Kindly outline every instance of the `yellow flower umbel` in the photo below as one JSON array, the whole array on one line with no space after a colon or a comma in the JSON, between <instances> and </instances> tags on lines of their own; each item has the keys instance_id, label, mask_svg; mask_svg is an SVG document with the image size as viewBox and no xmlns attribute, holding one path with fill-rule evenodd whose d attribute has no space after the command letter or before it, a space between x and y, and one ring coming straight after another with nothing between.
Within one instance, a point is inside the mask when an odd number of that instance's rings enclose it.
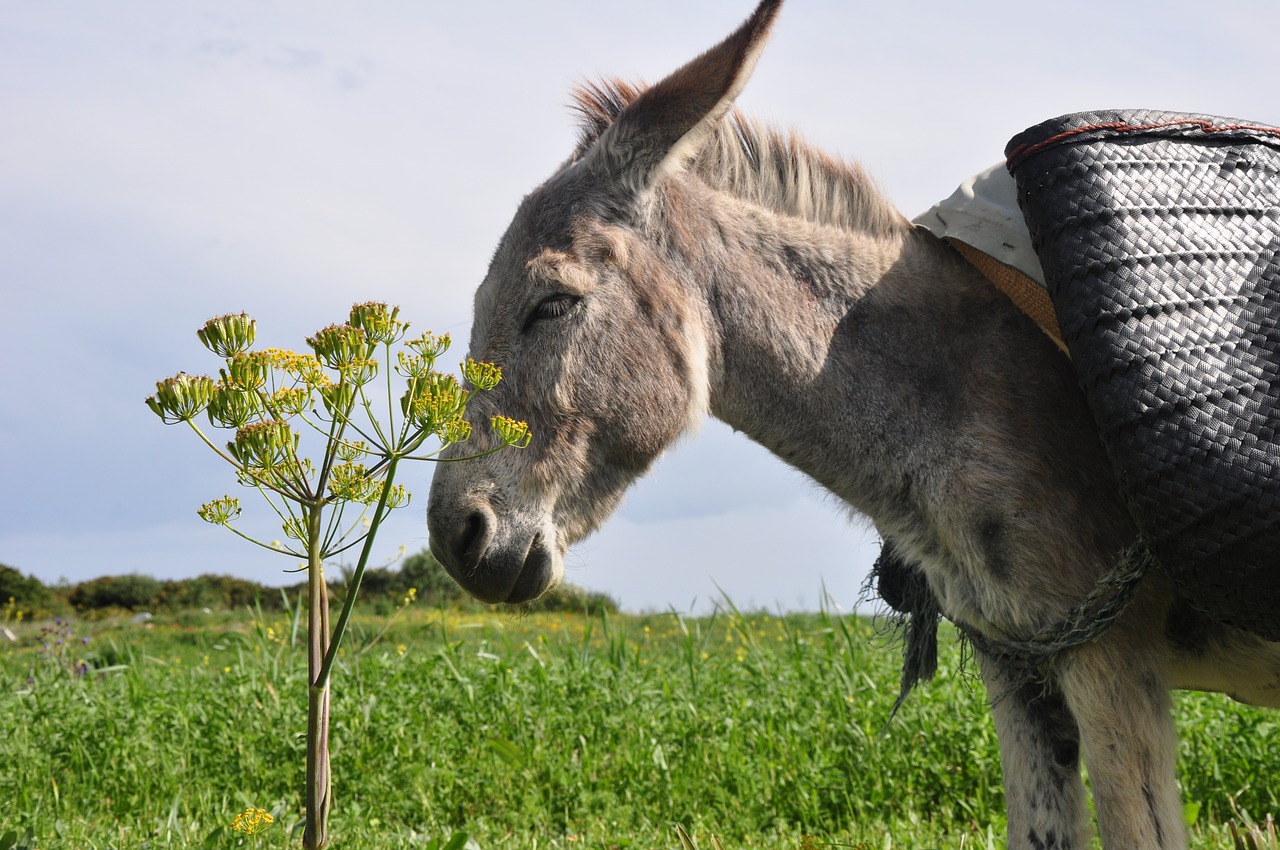
<instances>
[{"instance_id":1,"label":"yellow flower umbel","mask_svg":"<svg viewBox=\"0 0 1280 850\"><path fill-rule=\"evenodd\" d=\"M381 302L368 302L352 306L350 314L349 326L362 329L370 341L376 343L389 344L397 342L401 339L408 328L408 323L398 320L399 307L391 307Z\"/></svg>"},{"instance_id":2,"label":"yellow flower umbel","mask_svg":"<svg viewBox=\"0 0 1280 850\"><path fill-rule=\"evenodd\" d=\"M401 407L406 417L417 428L426 433L436 433L450 422L461 418L470 395L453 375L434 372L408 378L407 390L401 399Z\"/></svg>"},{"instance_id":3,"label":"yellow flower umbel","mask_svg":"<svg viewBox=\"0 0 1280 850\"><path fill-rule=\"evenodd\" d=\"M476 388L483 391L491 390L501 381L502 375L501 369L494 364L477 362L470 357L462 365L462 371L466 380Z\"/></svg>"},{"instance_id":4,"label":"yellow flower umbel","mask_svg":"<svg viewBox=\"0 0 1280 850\"><path fill-rule=\"evenodd\" d=\"M274 817L264 809L251 807L236 816L232 824L232 830L251 836L260 834L270 827L274 821Z\"/></svg>"},{"instance_id":5,"label":"yellow flower umbel","mask_svg":"<svg viewBox=\"0 0 1280 850\"><path fill-rule=\"evenodd\" d=\"M198 515L205 521L215 525L226 525L241 515L240 499L227 496L220 499L216 499L204 504L198 511Z\"/></svg>"},{"instance_id":6,"label":"yellow flower umbel","mask_svg":"<svg viewBox=\"0 0 1280 850\"><path fill-rule=\"evenodd\" d=\"M428 364L428 369L432 366L435 360L447 350L452 342L449 334L435 335L429 331L416 338L405 342L406 346L411 349Z\"/></svg>"},{"instance_id":7,"label":"yellow flower umbel","mask_svg":"<svg viewBox=\"0 0 1280 850\"><path fill-rule=\"evenodd\" d=\"M517 448L524 448L528 446L532 438L531 432L527 423L523 421L517 421L504 416L494 416L491 420L491 424L494 430L502 440L505 445Z\"/></svg>"},{"instance_id":8,"label":"yellow flower umbel","mask_svg":"<svg viewBox=\"0 0 1280 850\"><path fill-rule=\"evenodd\" d=\"M306 340L315 352L317 359L329 368L340 371L354 361L369 359L373 352L374 343L368 339L364 330L350 325L338 325L334 324L320 330Z\"/></svg>"}]
</instances>

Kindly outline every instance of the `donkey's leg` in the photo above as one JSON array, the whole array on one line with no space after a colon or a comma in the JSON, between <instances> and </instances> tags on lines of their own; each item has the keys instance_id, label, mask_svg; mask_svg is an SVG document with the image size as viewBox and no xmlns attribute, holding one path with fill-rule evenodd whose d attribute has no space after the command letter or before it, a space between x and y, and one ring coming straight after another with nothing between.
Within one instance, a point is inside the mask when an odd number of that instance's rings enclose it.
<instances>
[{"instance_id":1,"label":"donkey's leg","mask_svg":"<svg viewBox=\"0 0 1280 850\"><path fill-rule=\"evenodd\" d=\"M1103 847L1131 850L1183 850L1187 841L1176 782L1176 736L1165 669L1159 652L1127 628L1123 618L1108 635L1075 651L1062 666L1058 676L1067 703L1079 726L1084 756L1092 785Z\"/></svg>"},{"instance_id":2,"label":"donkey's leg","mask_svg":"<svg viewBox=\"0 0 1280 850\"><path fill-rule=\"evenodd\" d=\"M979 654L980 667L990 698L1000 746L1007 805L1009 850L1082 850L1089 845L1088 813L1079 760L1079 738L1076 723L1054 683L1042 681L1017 684L999 661Z\"/></svg>"}]
</instances>

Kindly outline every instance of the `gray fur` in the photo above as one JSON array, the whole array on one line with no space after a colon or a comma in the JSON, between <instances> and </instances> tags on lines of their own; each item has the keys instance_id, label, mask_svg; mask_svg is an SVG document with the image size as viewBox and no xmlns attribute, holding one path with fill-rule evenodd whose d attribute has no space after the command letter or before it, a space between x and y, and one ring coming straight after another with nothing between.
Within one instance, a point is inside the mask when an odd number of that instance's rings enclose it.
<instances>
[{"instance_id":1,"label":"gray fur","mask_svg":"<svg viewBox=\"0 0 1280 850\"><path fill-rule=\"evenodd\" d=\"M1060 620L1136 536L1067 362L1036 326L944 244L909 224L858 170L730 112L780 5L767 0L738 32L649 90L608 82L578 92L583 137L570 159L522 202L476 295L471 355L503 366L504 383L472 403L474 423L498 412L528 420L536 437L530 448L437 468L428 514L432 550L461 585L485 601L527 601L561 580L564 552L609 517L627 487L679 436L712 413L808 474L873 523L900 555L922 572L943 613L992 637L1020 639ZM1106 848L1181 848L1186 842L1174 774L1175 736L1168 693L1171 686L1218 690L1257 704L1280 707L1280 645L1198 620L1157 571L1105 636L1068 654L1039 683L1020 682L979 653L1001 741L1012 848L1084 848L1090 839L1077 753L1088 763L1103 843ZM479 427L475 438L455 455L487 446Z\"/></svg>"}]
</instances>

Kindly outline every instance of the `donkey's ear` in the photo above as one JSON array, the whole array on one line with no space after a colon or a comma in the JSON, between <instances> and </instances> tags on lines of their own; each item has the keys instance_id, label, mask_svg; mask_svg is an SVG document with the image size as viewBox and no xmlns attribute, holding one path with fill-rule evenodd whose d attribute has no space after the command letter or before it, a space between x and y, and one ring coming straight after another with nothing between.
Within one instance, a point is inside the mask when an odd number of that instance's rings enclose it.
<instances>
[{"instance_id":1,"label":"donkey's ear","mask_svg":"<svg viewBox=\"0 0 1280 850\"><path fill-rule=\"evenodd\" d=\"M766 41L783 0L762 0L750 18L729 37L642 93L621 112L588 153L594 167L602 169L633 192L643 192L663 176L681 168L694 155L745 86Z\"/></svg>"}]
</instances>

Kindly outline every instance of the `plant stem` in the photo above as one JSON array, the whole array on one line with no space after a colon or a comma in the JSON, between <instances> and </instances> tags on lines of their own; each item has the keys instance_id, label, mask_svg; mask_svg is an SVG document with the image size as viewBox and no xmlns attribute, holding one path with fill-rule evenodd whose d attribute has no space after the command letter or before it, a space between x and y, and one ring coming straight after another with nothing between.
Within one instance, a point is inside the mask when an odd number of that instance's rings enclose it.
<instances>
[{"instance_id":1,"label":"plant stem","mask_svg":"<svg viewBox=\"0 0 1280 850\"><path fill-rule=\"evenodd\" d=\"M346 594L333 637L332 645L326 653L318 678L314 680L327 687L329 674L346 629L371 551L373 542L380 523L386 512L386 506L392 487L399 458L393 454L389 461L379 502L376 508L356 567L347 583Z\"/></svg>"},{"instance_id":2,"label":"plant stem","mask_svg":"<svg viewBox=\"0 0 1280 850\"><path fill-rule=\"evenodd\" d=\"M308 509L308 673L309 689L306 770L306 825L302 843L306 850L319 850L328 844L328 818L331 799L329 751L330 694L327 672L323 675L325 657L330 645L328 614L327 588L323 572L322 551L322 504L309 504Z\"/></svg>"}]
</instances>

